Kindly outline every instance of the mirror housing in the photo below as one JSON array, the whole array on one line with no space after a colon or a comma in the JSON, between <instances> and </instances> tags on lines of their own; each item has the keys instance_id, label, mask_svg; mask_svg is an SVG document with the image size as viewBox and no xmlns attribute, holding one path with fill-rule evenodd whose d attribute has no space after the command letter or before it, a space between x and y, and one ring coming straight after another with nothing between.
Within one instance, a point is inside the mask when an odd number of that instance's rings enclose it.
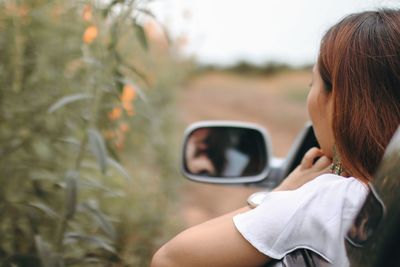
<instances>
[{"instance_id":1,"label":"mirror housing","mask_svg":"<svg viewBox=\"0 0 400 267\"><path fill-rule=\"evenodd\" d=\"M266 130L257 124L234 121L202 121L190 125L185 131L184 140L182 148L181 171L183 175L193 181L220 184L256 183L265 179L270 171L271 147L269 136Z\"/></svg>"},{"instance_id":2,"label":"mirror housing","mask_svg":"<svg viewBox=\"0 0 400 267\"><path fill-rule=\"evenodd\" d=\"M275 158L271 153L271 145L268 133L264 128L256 124L233 121L201 121L191 125L186 129L184 138L181 163L181 171L184 176L193 181L210 183L225 184L252 184L266 188L273 188L280 184L294 168L299 165L305 152L312 147L319 147L311 122L307 122L302 130L298 135L288 154L285 158ZM219 176L212 173L210 168L203 168L203 170L190 171L186 157L188 141L191 135L196 131L200 130L199 134L201 137L201 129L219 129L223 128L230 129L236 129L236 131L248 131L252 130L258 133L256 139L261 140L260 143L264 143L264 145L259 145L260 149L265 151L263 164L264 168L260 167L258 171L245 175L236 173L236 176L227 177L226 175ZM227 138L229 133L220 133L220 136ZM263 153L259 151L259 155L263 158ZM231 154L240 155L236 153ZM203 135L205 134L203 130Z\"/></svg>"}]
</instances>

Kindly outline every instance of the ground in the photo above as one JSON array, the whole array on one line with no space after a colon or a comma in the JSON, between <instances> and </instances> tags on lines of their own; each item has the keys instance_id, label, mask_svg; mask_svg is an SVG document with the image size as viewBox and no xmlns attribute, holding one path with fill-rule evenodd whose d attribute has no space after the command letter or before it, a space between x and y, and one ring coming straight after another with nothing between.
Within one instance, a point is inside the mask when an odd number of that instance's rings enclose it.
<instances>
[{"instance_id":1,"label":"ground","mask_svg":"<svg viewBox=\"0 0 400 267\"><path fill-rule=\"evenodd\" d=\"M272 149L274 156L284 157L293 141L308 119L306 104L306 99L311 76L309 69L300 71L287 71L268 76L251 76L222 72L209 72L198 75L188 81L184 87L179 102L180 117L185 125L202 120L236 120L256 123L265 127L269 132L272 143ZM182 217L184 221L185 227L199 223L245 205L247 197L253 192L263 189L250 186L227 186L204 184L186 181L183 186L180 200Z\"/></svg>"}]
</instances>

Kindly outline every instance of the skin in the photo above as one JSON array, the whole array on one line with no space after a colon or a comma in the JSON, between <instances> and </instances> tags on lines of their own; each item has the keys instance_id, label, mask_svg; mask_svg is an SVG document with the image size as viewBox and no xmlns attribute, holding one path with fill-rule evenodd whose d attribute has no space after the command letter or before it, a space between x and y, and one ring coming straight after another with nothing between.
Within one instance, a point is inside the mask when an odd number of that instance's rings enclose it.
<instances>
[{"instance_id":1,"label":"skin","mask_svg":"<svg viewBox=\"0 0 400 267\"><path fill-rule=\"evenodd\" d=\"M224 267L250 267L262 266L270 261L270 258L260 252L255 248L238 232L233 223L232 216L248 211L250 207L245 207L190 228L179 234L174 238L168 242L157 251L152 260L151 267L184 267L188 266L195 267L205 266ZM330 124L332 116L332 107L331 94L327 93L323 87L323 83L316 67L314 67L313 71L311 88L308 96L307 105L310 117L313 123L314 129L321 148L311 148L304 156L301 163L274 191L287 190L294 190L298 188L318 176L324 173L328 173L331 161L333 142L333 134Z\"/></svg>"},{"instance_id":2,"label":"skin","mask_svg":"<svg viewBox=\"0 0 400 267\"><path fill-rule=\"evenodd\" d=\"M333 104L332 93L327 91L324 87L324 83L319 73L317 65L315 65L313 69L312 76L312 80L310 85L310 89L307 100L307 106L309 115L312 122L316 137L321 147L322 151L327 157L332 158L332 152L334 144L334 137L332 128L333 108Z\"/></svg>"},{"instance_id":3,"label":"skin","mask_svg":"<svg viewBox=\"0 0 400 267\"><path fill-rule=\"evenodd\" d=\"M207 154L204 152L207 148L207 144L204 142L209 135L209 129L205 129L201 129L194 132L188 139L186 155L185 154L188 170L192 173L197 174L203 172L205 172L210 175L215 175L216 173L215 168Z\"/></svg>"}]
</instances>

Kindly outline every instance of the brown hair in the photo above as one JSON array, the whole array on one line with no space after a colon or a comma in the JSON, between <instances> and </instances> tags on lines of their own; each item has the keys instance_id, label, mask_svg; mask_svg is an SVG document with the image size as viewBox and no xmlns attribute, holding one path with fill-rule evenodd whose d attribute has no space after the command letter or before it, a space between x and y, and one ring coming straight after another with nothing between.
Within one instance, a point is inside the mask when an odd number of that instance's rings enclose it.
<instances>
[{"instance_id":1,"label":"brown hair","mask_svg":"<svg viewBox=\"0 0 400 267\"><path fill-rule=\"evenodd\" d=\"M400 10L384 9L382 10L365 12L349 15L331 28L322 39L318 61L318 69L324 82L326 90L332 93L333 101L333 117L332 126L336 144L336 149L340 155L345 170L351 175L361 178L370 179L375 172L382 157L385 149L394 132L400 124Z\"/></svg>"}]
</instances>

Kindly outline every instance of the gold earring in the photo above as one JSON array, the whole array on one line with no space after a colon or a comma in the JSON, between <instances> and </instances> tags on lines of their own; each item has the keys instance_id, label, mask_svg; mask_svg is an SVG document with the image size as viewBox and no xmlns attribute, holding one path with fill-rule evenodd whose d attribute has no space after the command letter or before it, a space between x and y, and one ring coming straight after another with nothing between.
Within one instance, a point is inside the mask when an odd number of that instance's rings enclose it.
<instances>
[{"instance_id":1,"label":"gold earring","mask_svg":"<svg viewBox=\"0 0 400 267\"><path fill-rule=\"evenodd\" d=\"M344 171L341 161L340 157L336 150L336 146L334 146L333 149L333 161L331 166L330 169L332 173L337 175L341 175Z\"/></svg>"}]
</instances>

